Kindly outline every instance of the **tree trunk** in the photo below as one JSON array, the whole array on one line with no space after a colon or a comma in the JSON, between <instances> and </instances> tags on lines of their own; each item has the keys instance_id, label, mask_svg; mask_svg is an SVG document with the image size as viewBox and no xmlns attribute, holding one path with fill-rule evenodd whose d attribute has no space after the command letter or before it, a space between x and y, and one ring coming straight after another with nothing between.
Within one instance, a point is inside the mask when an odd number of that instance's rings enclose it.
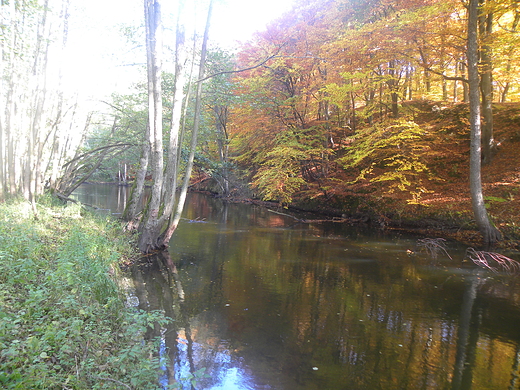
<instances>
[{"instance_id":1,"label":"tree trunk","mask_svg":"<svg viewBox=\"0 0 520 390\"><path fill-rule=\"evenodd\" d=\"M151 196L146 213L143 228L139 240L139 248L143 253L147 253L156 248L157 244L156 241L160 233L158 223L159 210L161 206L161 198L163 187L163 164L162 111L161 69L162 39L161 8L159 0L144 0L145 12L147 55L148 95L148 111L149 141L151 152L153 183Z\"/></svg>"},{"instance_id":2,"label":"tree trunk","mask_svg":"<svg viewBox=\"0 0 520 390\"><path fill-rule=\"evenodd\" d=\"M493 111L492 107L493 95L492 60L491 48L488 41L492 33L493 13L480 15L478 19L480 41L482 42L480 49L481 75L481 80L480 84L482 95L482 116L483 120L482 129L482 160L484 164L490 163L493 156L495 145L493 134ZM480 0L480 7L484 4L485 0Z\"/></svg>"},{"instance_id":3,"label":"tree trunk","mask_svg":"<svg viewBox=\"0 0 520 390\"><path fill-rule=\"evenodd\" d=\"M224 197L229 195L229 174L227 166L228 162L228 148L229 140L226 127L228 120L228 107L223 105L218 105L212 108L215 114L217 144L220 164L221 164L221 170L220 174L221 178L221 185Z\"/></svg>"},{"instance_id":4,"label":"tree trunk","mask_svg":"<svg viewBox=\"0 0 520 390\"><path fill-rule=\"evenodd\" d=\"M177 185L179 172L179 166L182 143L180 138L183 109L184 88L186 83L186 79L185 64L187 60L187 51L185 45L185 29L181 21L183 3L182 0L179 4L176 27L175 66L172 106L171 111L170 132L167 163L165 171L164 188L163 192L164 206L163 212L159 220L159 225L164 226L171 217L172 211L175 205Z\"/></svg>"},{"instance_id":5,"label":"tree trunk","mask_svg":"<svg viewBox=\"0 0 520 390\"><path fill-rule=\"evenodd\" d=\"M453 102L458 102L458 80L453 80ZM458 77L459 75L459 63L460 62L456 61L455 68L455 77Z\"/></svg>"},{"instance_id":6,"label":"tree trunk","mask_svg":"<svg viewBox=\"0 0 520 390\"><path fill-rule=\"evenodd\" d=\"M391 109L392 117L397 118L399 113L398 104L398 82L399 84L396 66L397 64L395 60L389 62L389 68L388 72L389 76L389 80L387 82L390 91L391 101Z\"/></svg>"},{"instance_id":7,"label":"tree trunk","mask_svg":"<svg viewBox=\"0 0 520 390\"><path fill-rule=\"evenodd\" d=\"M135 182L131 191L130 200L123 213L123 220L130 222L127 229L132 230L137 229L139 224L137 218L139 211L139 207L143 196L147 171L149 162L150 150L148 124L146 127L144 139L143 140L139 168L136 174Z\"/></svg>"},{"instance_id":8,"label":"tree trunk","mask_svg":"<svg viewBox=\"0 0 520 390\"><path fill-rule=\"evenodd\" d=\"M481 177L481 136L480 113L479 79L478 64L478 42L477 37L478 21L478 0L469 0L467 56L468 62L469 99L470 113L470 127L471 131L470 144L470 188L473 210L477 225L483 236L485 245L492 244L501 239L501 234L491 222L488 216L483 197Z\"/></svg>"},{"instance_id":9,"label":"tree trunk","mask_svg":"<svg viewBox=\"0 0 520 390\"><path fill-rule=\"evenodd\" d=\"M462 101L464 102L468 102L469 100L469 88L468 84L470 84L465 82L463 84L462 82L463 90L463 94ZM466 67L465 63L461 62L461 66L460 70L461 72L461 77L462 75L463 79L467 72L467 65Z\"/></svg>"},{"instance_id":10,"label":"tree trunk","mask_svg":"<svg viewBox=\"0 0 520 390\"><path fill-rule=\"evenodd\" d=\"M198 79L197 84L194 121L190 146L190 152L182 187L177 204L177 207L174 215L170 218L168 227L159 240L162 247L167 247L169 242L179 223L184 206L186 198L193 165L197 141L198 130L200 125L200 118L202 98L202 87L205 70L205 66L207 51L207 44L209 32L209 28L211 17L213 4L213 0L210 0L207 18L202 45Z\"/></svg>"}]
</instances>

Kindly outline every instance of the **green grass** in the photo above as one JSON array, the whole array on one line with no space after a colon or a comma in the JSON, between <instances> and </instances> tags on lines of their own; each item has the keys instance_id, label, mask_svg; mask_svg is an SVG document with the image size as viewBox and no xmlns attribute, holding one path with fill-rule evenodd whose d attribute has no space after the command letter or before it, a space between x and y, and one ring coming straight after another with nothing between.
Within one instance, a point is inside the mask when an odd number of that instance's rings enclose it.
<instances>
[{"instance_id":1,"label":"green grass","mask_svg":"<svg viewBox=\"0 0 520 390\"><path fill-rule=\"evenodd\" d=\"M153 342L145 341L144 336L147 327L166 320L161 313L146 313L125 306L125 294L117 284L118 264L123 258L130 256L133 246L116 221L87 213L78 206L58 206L47 200L38 204L39 219L35 219L29 204L22 201L13 201L0 204L0 388L11 389L157 389L159 360L155 354Z\"/></svg>"}]
</instances>

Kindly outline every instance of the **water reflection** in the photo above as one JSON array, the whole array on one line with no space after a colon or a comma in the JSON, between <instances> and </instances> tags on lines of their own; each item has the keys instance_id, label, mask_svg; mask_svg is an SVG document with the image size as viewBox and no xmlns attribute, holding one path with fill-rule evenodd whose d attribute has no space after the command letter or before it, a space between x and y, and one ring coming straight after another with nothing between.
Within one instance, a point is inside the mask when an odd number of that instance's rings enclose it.
<instances>
[{"instance_id":1,"label":"water reflection","mask_svg":"<svg viewBox=\"0 0 520 390\"><path fill-rule=\"evenodd\" d=\"M161 379L163 384L181 383L181 389L191 389L190 375L203 368L210 378L200 378L198 388L213 389L518 389L520 385L520 289L514 280L483 272L462 262L464 249L451 244L448 248L453 260L443 255L434 260L422 254L407 254L407 250L415 251L416 238L384 235L338 224L304 225L254 206L221 204L218 200L192 194L182 224L172 239L170 253L133 269L136 296L142 309L163 309L176 321L166 327L154 329L151 334L162 337L162 356L168 359Z\"/></svg>"},{"instance_id":2,"label":"water reflection","mask_svg":"<svg viewBox=\"0 0 520 390\"><path fill-rule=\"evenodd\" d=\"M117 216L122 214L130 194L130 187L126 186L120 186L109 184L82 184L71 196L84 204L89 205L101 212L109 213Z\"/></svg>"}]
</instances>

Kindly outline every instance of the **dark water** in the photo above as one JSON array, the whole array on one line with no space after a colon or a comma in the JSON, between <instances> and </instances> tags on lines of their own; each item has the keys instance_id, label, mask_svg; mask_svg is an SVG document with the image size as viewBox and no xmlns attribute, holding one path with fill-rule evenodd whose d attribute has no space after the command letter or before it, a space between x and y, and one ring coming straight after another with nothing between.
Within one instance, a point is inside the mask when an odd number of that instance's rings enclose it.
<instances>
[{"instance_id":1,"label":"dark water","mask_svg":"<svg viewBox=\"0 0 520 390\"><path fill-rule=\"evenodd\" d=\"M463 262L465 247L448 242L448 251L453 260L441 253L435 260L417 248L417 237L386 234L340 223L318 224L299 224L292 219L255 206L231 204L197 194L190 194L183 222L172 239L169 255L151 258L145 266L133 268L132 277L134 285L130 301L148 310L163 310L177 321L163 328L156 328L152 333L162 339L160 354L164 360L163 385L179 382L182 389L191 389L190 376L203 368L210 377L197 380L197 389L461 389L520 389L520 286L514 279L486 272ZM126 198L117 187L84 186L76 194L88 204L104 198L107 202L98 206L121 212L116 200Z\"/></svg>"}]
</instances>

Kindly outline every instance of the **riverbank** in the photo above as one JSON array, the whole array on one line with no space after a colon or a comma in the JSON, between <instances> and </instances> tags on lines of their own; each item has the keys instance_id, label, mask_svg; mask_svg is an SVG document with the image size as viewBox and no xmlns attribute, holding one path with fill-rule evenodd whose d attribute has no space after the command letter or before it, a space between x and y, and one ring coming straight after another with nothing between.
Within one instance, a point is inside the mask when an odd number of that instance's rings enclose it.
<instances>
[{"instance_id":1,"label":"riverbank","mask_svg":"<svg viewBox=\"0 0 520 390\"><path fill-rule=\"evenodd\" d=\"M449 103L418 100L407 102L403 107L410 113L399 119L389 119L376 125L359 123L357 133L347 137L348 144L337 147L327 161L326 171L314 180L308 180L296 191L292 192L292 201L284 206L300 211L315 212L325 216L369 223L378 228L404 230L429 237L441 237L453 239L475 247L482 246L482 239L474 220L469 188L469 158L470 134L467 120L469 113L467 103ZM499 248L520 251L520 130L520 103L494 103L493 108L494 136L496 143L492 163L482 165L482 181L485 203L491 220L503 234L504 240L498 243ZM207 174L205 169L193 182L201 182L194 188L218 192L219 184L201 180ZM250 187L243 185L243 189L236 189L231 193L237 198L254 197ZM346 160L354 151L361 155L356 164L346 164ZM246 165L243 170L253 176Z\"/></svg>"},{"instance_id":2,"label":"riverbank","mask_svg":"<svg viewBox=\"0 0 520 390\"><path fill-rule=\"evenodd\" d=\"M153 352L154 343L143 341L146 329L157 321L166 322L162 314L141 312L125 303L126 297L120 282L119 265L134 256L132 238L122 233L121 225L112 219L87 212L78 205L70 204L66 206L54 204L50 197L37 204L38 215L36 219L30 205L23 201L13 201L0 204L0 388L12 389L158 389L159 360Z\"/></svg>"}]
</instances>

